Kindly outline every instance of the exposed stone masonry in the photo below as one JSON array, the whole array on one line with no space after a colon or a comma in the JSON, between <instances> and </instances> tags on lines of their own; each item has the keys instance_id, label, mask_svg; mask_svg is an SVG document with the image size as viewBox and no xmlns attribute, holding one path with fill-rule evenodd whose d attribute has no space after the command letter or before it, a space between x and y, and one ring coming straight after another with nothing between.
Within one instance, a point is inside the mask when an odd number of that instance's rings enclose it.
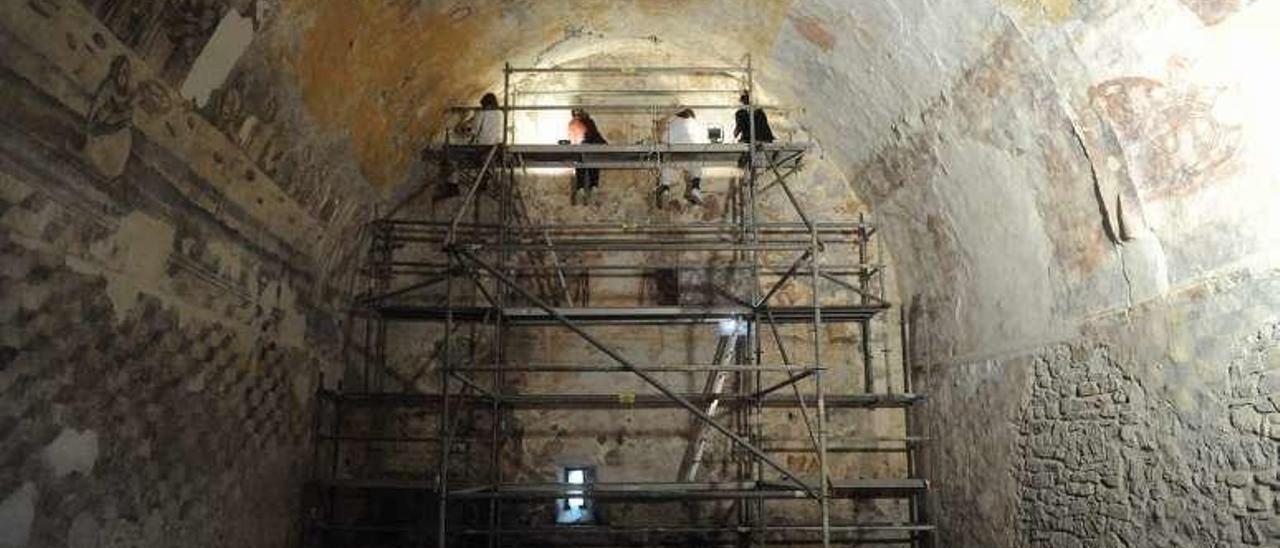
<instances>
[{"instance_id":1,"label":"exposed stone masonry","mask_svg":"<svg viewBox=\"0 0 1280 548\"><path fill-rule=\"evenodd\" d=\"M1246 339L1242 353L1232 364L1230 370L1230 422L1236 437L1242 438L1234 448L1228 446L1226 463L1229 470L1218 481L1225 483L1231 513L1240 523L1242 540L1249 545L1266 545L1280 542L1280 404L1280 324L1272 324Z\"/></svg>"},{"instance_id":2,"label":"exposed stone masonry","mask_svg":"<svg viewBox=\"0 0 1280 548\"><path fill-rule=\"evenodd\" d=\"M1250 337L1231 369L1232 397L1223 399L1230 407L1229 424L1199 426L1185 421L1143 385L1105 346L1066 345L1053 348L1034 358L1034 381L1021 426L1021 460L1014 475L1022 479L1022 516L1030 546L1048 548L1096 546L1184 546L1189 539L1218 546L1271 546L1280 541L1280 519L1276 499L1280 431L1275 431L1276 356L1280 343L1276 326L1271 326Z\"/></svg>"}]
</instances>

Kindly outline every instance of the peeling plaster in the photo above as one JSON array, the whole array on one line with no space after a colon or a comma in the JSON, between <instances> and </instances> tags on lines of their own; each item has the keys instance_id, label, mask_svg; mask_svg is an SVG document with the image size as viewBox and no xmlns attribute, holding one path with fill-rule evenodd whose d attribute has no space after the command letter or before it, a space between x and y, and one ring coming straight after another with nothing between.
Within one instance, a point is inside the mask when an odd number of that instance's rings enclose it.
<instances>
[{"instance_id":1,"label":"peeling plaster","mask_svg":"<svg viewBox=\"0 0 1280 548\"><path fill-rule=\"evenodd\" d=\"M68 474L75 472L86 475L92 472L99 453L98 435L92 431L79 431L69 428L63 430L43 451L44 460L49 467L53 469L54 476L60 479Z\"/></svg>"},{"instance_id":2,"label":"peeling plaster","mask_svg":"<svg viewBox=\"0 0 1280 548\"><path fill-rule=\"evenodd\" d=\"M180 88L182 96L190 100L194 100L197 106L202 107L207 103L212 92L223 85L236 63L249 47L254 37L255 22L253 18L241 16L236 10L229 10L218 25L212 37L198 56L188 76Z\"/></svg>"},{"instance_id":3,"label":"peeling plaster","mask_svg":"<svg viewBox=\"0 0 1280 548\"><path fill-rule=\"evenodd\" d=\"M97 252L103 264L118 274L109 278L107 290L117 311L116 318L122 320L137 303L139 292L145 288L157 288L164 283L169 256L173 246L175 231L174 227L139 211L125 217L120 223L118 232L99 246Z\"/></svg>"}]
</instances>

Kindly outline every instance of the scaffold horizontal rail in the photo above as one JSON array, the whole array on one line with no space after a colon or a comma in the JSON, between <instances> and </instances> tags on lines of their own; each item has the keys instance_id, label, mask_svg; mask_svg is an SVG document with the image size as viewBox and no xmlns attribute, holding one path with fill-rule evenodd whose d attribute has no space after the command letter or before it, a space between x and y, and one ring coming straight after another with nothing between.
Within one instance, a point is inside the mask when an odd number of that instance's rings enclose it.
<instances>
[{"instance_id":1,"label":"scaffold horizontal rail","mask_svg":"<svg viewBox=\"0 0 1280 548\"><path fill-rule=\"evenodd\" d=\"M757 251L762 252L803 251L812 249L813 245L809 240L786 240L762 241L755 243L736 243L730 239L717 240L647 240L582 241L568 240L557 241L553 244L533 242L515 242L507 244L479 245L472 246L477 252L489 249L510 251L580 252L698 252L727 253Z\"/></svg>"},{"instance_id":2,"label":"scaffold horizontal rail","mask_svg":"<svg viewBox=\"0 0 1280 548\"><path fill-rule=\"evenodd\" d=\"M929 441L924 437L910 436L906 437L855 437L847 438L833 437L834 442L827 447L828 452L855 453L900 453L912 450ZM771 452L784 453L810 453L813 449L807 439L793 438L765 438L761 440L762 447Z\"/></svg>"},{"instance_id":3,"label":"scaffold horizontal rail","mask_svg":"<svg viewBox=\"0 0 1280 548\"><path fill-rule=\"evenodd\" d=\"M500 365L478 365L457 367L458 371L488 372L497 371L539 373L603 373L626 372L631 370L612 365L570 364L504 364ZM715 365L693 364L661 364L659 365L639 365L636 369L652 372L686 373L697 372L761 372L796 373L815 370L815 368L798 365L785 366L781 365Z\"/></svg>"},{"instance_id":4,"label":"scaffold horizontal rail","mask_svg":"<svg viewBox=\"0 0 1280 548\"><path fill-rule=\"evenodd\" d=\"M756 309L744 306L719 306L715 307L599 307L558 308L554 310L573 321L589 324L659 325L712 323L749 317L757 311L772 313L773 321L780 324L811 324L815 316L811 307L771 307ZM406 321L443 321L449 313L449 308L442 306L397 304L375 306L384 319ZM888 305L823 305L820 318L825 322L859 322L871 319L877 314L887 309ZM509 326L535 326L556 325L557 319L539 308L523 307L506 307L501 310L502 316ZM452 314L454 321L484 321L493 318L498 309L491 306L453 307Z\"/></svg>"},{"instance_id":5,"label":"scaffold horizontal rail","mask_svg":"<svg viewBox=\"0 0 1280 548\"><path fill-rule=\"evenodd\" d=\"M587 110L594 114L605 113L621 113L654 114L661 116L670 116L684 109L699 110L736 110L744 108L742 104L721 103L691 103L676 105L659 103L645 102L643 103L565 103L553 104L500 106L495 109L510 112L531 112ZM486 110L484 106L450 106L448 110L455 113L471 112ZM751 107L757 110L770 111L787 111L788 109L780 106L758 104Z\"/></svg>"},{"instance_id":6,"label":"scaffold horizontal rail","mask_svg":"<svg viewBox=\"0 0 1280 548\"><path fill-rule=\"evenodd\" d=\"M558 236L567 233L616 233L644 233L648 232L693 233L709 232L718 233L739 233L742 229L742 225L721 222L655 223L642 223L623 221L610 222L562 223L556 222L509 226L508 230L510 234L530 233L539 235L545 232ZM452 227L449 221L386 218L373 221L375 225L384 225L390 229L401 230L447 231ZM855 234L862 230L873 231L874 225L853 221L815 221L814 225L820 234L838 233ZM802 222L755 222L751 227L763 234L782 232L809 234L809 229ZM500 224L463 222L458 225L458 229L471 229L495 231L501 228Z\"/></svg>"},{"instance_id":7,"label":"scaffold horizontal rail","mask_svg":"<svg viewBox=\"0 0 1280 548\"><path fill-rule=\"evenodd\" d=\"M642 264L626 265L600 264L548 265L528 264L506 266L506 271L520 273L587 273L596 278L628 278L632 279L653 275L659 271L694 271L706 274L738 271L752 269L752 265L728 264L716 265L646 261ZM385 274L429 276L443 273L448 267L447 263L405 261L389 262L390 271ZM881 269L874 265L837 265L833 267L825 265L824 274L851 276L872 276ZM763 264L754 269L762 276L780 275L789 271L791 267L780 262ZM853 292L861 296L861 290ZM378 300L376 297L362 300ZM872 295L873 300L878 300L877 296Z\"/></svg>"},{"instance_id":8,"label":"scaffold horizontal rail","mask_svg":"<svg viewBox=\"0 0 1280 548\"><path fill-rule=\"evenodd\" d=\"M751 526L671 526L625 527L581 525L564 525L553 527L510 527L498 530L484 529L464 529L458 533L467 536L486 536L495 532L503 536L515 535L522 539L544 535L559 538L567 536L651 537L666 535L682 535L671 542L684 545L689 542L685 535L743 534L766 531L776 536L769 538L773 542L788 543L785 538L779 537L778 533L817 533L821 531L821 525L786 523L773 523ZM935 531L934 525L899 522L863 522L830 525L830 531L840 533L852 533L846 541L862 544L875 544L880 543L899 544L907 541L897 539L868 537L867 534L913 534ZM424 526L411 524L395 525L377 525L318 523L317 528L327 531L352 532L403 533L422 532ZM739 539L735 536L724 541L736 543Z\"/></svg>"},{"instance_id":9,"label":"scaffold horizontal rail","mask_svg":"<svg viewBox=\"0 0 1280 548\"><path fill-rule=\"evenodd\" d=\"M919 478L864 478L862 479L834 479L830 481L832 496L840 498L858 498L867 499L890 498L902 498L909 497L929 489L929 481Z\"/></svg>"},{"instance_id":10,"label":"scaffold horizontal rail","mask_svg":"<svg viewBox=\"0 0 1280 548\"><path fill-rule=\"evenodd\" d=\"M593 483L585 487L581 484L551 483L507 484L482 490L470 490L458 493L450 493L451 498L465 499L472 498L480 499L525 500L551 499L575 496L603 501L616 500L680 500L758 498L781 499L802 499L808 497L804 491L793 486L746 481L742 482L610 483ZM927 481L912 479L879 479L875 480L833 480L832 496L839 498L899 498L911 495L927 488Z\"/></svg>"},{"instance_id":11,"label":"scaffold horizontal rail","mask_svg":"<svg viewBox=\"0 0 1280 548\"><path fill-rule=\"evenodd\" d=\"M626 145L599 145L521 144L509 145L503 150L511 165L521 168L586 168L640 170L668 166L691 166L741 168L751 152L750 143L667 144L655 143ZM452 166L465 169L479 168L483 165L491 148L472 145L452 145L446 148L431 148L423 150L422 155L425 160L433 162L446 159ZM775 167L788 169L798 167L810 145L806 143L771 143L756 145L757 154L771 155Z\"/></svg>"},{"instance_id":12,"label":"scaffold horizontal rail","mask_svg":"<svg viewBox=\"0 0 1280 548\"><path fill-rule=\"evenodd\" d=\"M704 167L740 167L745 156L752 151L747 143L709 143L703 144L580 145L526 144L509 145L506 150L507 154L515 159L516 166L532 168L562 168L587 167L605 169L638 169L655 168L664 165L676 166L693 165ZM771 143L756 145L758 151L776 156L775 164L780 167L790 166L801 160L810 146L805 143Z\"/></svg>"},{"instance_id":13,"label":"scaffold horizontal rail","mask_svg":"<svg viewBox=\"0 0 1280 548\"><path fill-rule=\"evenodd\" d=\"M503 394L499 397L501 405L519 409L674 409L679 407L667 395L650 393L619 392L615 393L567 393ZM924 400L922 395L913 393L891 394L848 394L826 395L827 408L863 409L904 408ZM443 398L438 394L398 393L342 393L333 396L344 402L377 405L439 405ZM802 402L793 395L774 395L759 399L750 394L727 394L711 396L700 393L678 394L693 404L704 404L715 398L726 406L760 403L764 408L796 408ZM489 405L493 400L482 394L450 395L451 403L462 405Z\"/></svg>"},{"instance_id":14,"label":"scaffold horizontal rail","mask_svg":"<svg viewBox=\"0 0 1280 548\"><path fill-rule=\"evenodd\" d=\"M553 482L471 486L450 489L447 495L452 499L540 500L562 498L572 496L598 500L627 501L761 498L778 499L806 499L809 495L795 485L783 482L727 481L723 482L598 482L585 485ZM928 489L928 481L916 478L889 478L885 479L840 479L831 481L831 497L850 499L887 499L908 497ZM330 480L322 483L327 487L350 489L426 491L435 492L437 488L434 482L421 480Z\"/></svg>"},{"instance_id":15,"label":"scaffold horizontal rail","mask_svg":"<svg viewBox=\"0 0 1280 548\"><path fill-rule=\"evenodd\" d=\"M616 75L629 76L637 74L673 74L696 75L744 75L750 72L750 67L729 65L721 66L656 66L646 65L644 66L550 67L506 67L506 71L514 74L523 73L538 73L557 74L562 73L585 74Z\"/></svg>"},{"instance_id":16,"label":"scaffold horizontal rail","mask_svg":"<svg viewBox=\"0 0 1280 548\"><path fill-rule=\"evenodd\" d=\"M622 536L676 534L674 535L757 532L766 529L772 532L819 532L822 525L787 523L770 523L766 524L736 526L732 525L712 526L675 526L627 527L601 526L569 526L512 528L499 531L504 535L536 534L557 535L588 535L592 534ZM865 522L857 523L834 524L829 527L831 531L868 533L877 532L922 532L935 530L933 525L898 522ZM461 532L465 535L488 535L490 530L468 529Z\"/></svg>"}]
</instances>

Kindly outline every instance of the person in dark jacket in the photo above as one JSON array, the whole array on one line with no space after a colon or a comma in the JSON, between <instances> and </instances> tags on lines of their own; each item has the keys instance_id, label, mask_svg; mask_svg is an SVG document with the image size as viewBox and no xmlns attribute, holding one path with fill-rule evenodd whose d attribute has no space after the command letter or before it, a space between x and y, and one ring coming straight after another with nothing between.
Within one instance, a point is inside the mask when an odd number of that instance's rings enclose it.
<instances>
[{"instance_id":1,"label":"person in dark jacket","mask_svg":"<svg viewBox=\"0 0 1280 548\"><path fill-rule=\"evenodd\" d=\"M579 109L574 109L568 127L568 133L570 144L607 144L595 122L585 110ZM595 198L597 189L599 185L600 170L596 168L577 168L575 172L575 186L570 201L575 205L584 205L591 202Z\"/></svg>"},{"instance_id":2,"label":"person in dark jacket","mask_svg":"<svg viewBox=\"0 0 1280 548\"><path fill-rule=\"evenodd\" d=\"M735 112L735 122L734 137L741 143L747 143L752 141L751 129L752 117L748 108L741 108ZM754 113L755 143L771 143L775 140L765 113L762 109L756 108ZM745 92L740 95L740 103L745 106L750 106L749 93Z\"/></svg>"}]
</instances>

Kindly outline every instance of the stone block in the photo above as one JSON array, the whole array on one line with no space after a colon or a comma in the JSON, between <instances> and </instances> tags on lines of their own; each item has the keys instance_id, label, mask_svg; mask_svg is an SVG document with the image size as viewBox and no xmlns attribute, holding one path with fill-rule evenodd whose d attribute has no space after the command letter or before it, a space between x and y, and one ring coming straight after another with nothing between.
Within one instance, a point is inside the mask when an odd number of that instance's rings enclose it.
<instances>
[{"instance_id":1,"label":"stone block","mask_svg":"<svg viewBox=\"0 0 1280 548\"><path fill-rule=\"evenodd\" d=\"M1045 489L1052 488L1054 484L1055 478L1054 474L1048 473L1033 474L1030 483L1032 488L1039 489Z\"/></svg>"},{"instance_id":2,"label":"stone block","mask_svg":"<svg viewBox=\"0 0 1280 548\"><path fill-rule=\"evenodd\" d=\"M1256 512L1263 512L1272 511L1275 499L1274 494L1271 488L1263 485L1254 485L1248 492L1246 507L1249 511Z\"/></svg>"},{"instance_id":3,"label":"stone block","mask_svg":"<svg viewBox=\"0 0 1280 548\"><path fill-rule=\"evenodd\" d=\"M1280 540L1280 515L1274 515L1268 519L1255 522L1261 535L1268 539L1275 541Z\"/></svg>"},{"instance_id":4,"label":"stone block","mask_svg":"<svg viewBox=\"0 0 1280 548\"><path fill-rule=\"evenodd\" d=\"M1269 486L1275 489L1280 489L1280 470L1270 469L1271 470L1258 471L1254 473L1254 481L1260 484Z\"/></svg>"},{"instance_id":5,"label":"stone block","mask_svg":"<svg viewBox=\"0 0 1280 548\"><path fill-rule=\"evenodd\" d=\"M1266 395L1280 394L1280 370L1268 370L1259 375L1256 387L1258 393Z\"/></svg>"},{"instance_id":6,"label":"stone block","mask_svg":"<svg viewBox=\"0 0 1280 548\"><path fill-rule=\"evenodd\" d=\"M1257 546L1262 545L1263 539L1261 532L1255 520L1248 518L1240 518L1240 525L1241 539L1246 545Z\"/></svg>"},{"instance_id":7,"label":"stone block","mask_svg":"<svg viewBox=\"0 0 1280 548\"><path fill-rule=\"evenodd\" d=\"M1096 484L1092 483L1076 481L1067 482L1065 489L1066 493L1072 496L1082 497L1091 496L1094 494L1097 488Z\"/></svg>"},{"instance_id":8,"label":"stone block","mask_svg":"<svg viewBox=\"0 0 1280 548\"><path fill-rule=\"evenodd\" d=\"M1103 418L1112 419L1117 417L1118 413L1116 406L1111 400L1102 400L1096 403L1099 416Z\"/></svg>"},{"instance_id":9,"label":"stone block","mask_svg":"<svg viewBox=\"0 0 1280 548\"><path fill-rule=\"evenodd\" d=\"M1229 490L1228 495L1229 504L1234 508L1244 510L1247 506L1247 498L1245 490L1241 488L1234 488Z\"/></svg>"},{"instance_id":10,"label":"stone block","mask_svg":"<svg viewBox=\"0 0 1280 548\"><path fill-rule=\"evenodd\" d=\"M1250 406L1240 406L1232 409L1230 413L1230 420L1233 427L1240 431L1257 435L1262 435L1262 425L1263 415L1259 414Z\"/></svg>"},{"instance_id":11,"label":"stone block","mask_svg":"<svg viewBox=\"0 0 1280 548\"><path fill-rule=\"evenodd\" d=\"M1120 486L1122 477L1119 471L1115 470L1102 475L1101 476L1101 481L1104 486L1114 489Z\"/></svg>"},{"instance_id":12,"label":"stone block","mask_svg":"<svg viewBox=\"0 0 1280 548\"><path fill-rule=\"evenodd\" d=\"M1108 504L1102 507L1102 513L1113 520L1130 521L1131 509L1128 505L1116 503L1117 504Z\"/></svg>"},{"instance_id":13,"label":"stone block","mask_svg":"<svg viewBox=\"0 0 1280 548\"><path fill-rule=\"evenodd\" d=\"M1095 413L1092 407L1087 401L1075 399L1068 399L1060 402L1062 414L1065 418L1072 419L1083 419L1092 417Z\"/></svg>"},{"instance_id":14,"label":"stone block","mask_svg":"<svg viewBox=\"0 0 1280 548\"><path fill-rule=\"evenodd\" d=\"M1250 485L1253 481L1253 473L1246 471L1231 471L1225 475L1224 480L1227 485L1233 488L1242 488Z\"/></svg>"}]
</instances>

